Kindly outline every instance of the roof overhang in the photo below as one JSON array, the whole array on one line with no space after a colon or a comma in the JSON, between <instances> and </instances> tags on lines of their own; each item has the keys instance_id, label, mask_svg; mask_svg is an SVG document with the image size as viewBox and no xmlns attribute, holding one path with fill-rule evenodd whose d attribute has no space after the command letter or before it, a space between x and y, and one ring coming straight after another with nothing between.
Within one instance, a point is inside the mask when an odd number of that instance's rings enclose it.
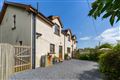
<instances>
[{"instance_id":1,"label":"roof overhang","mask_svg":"<svg viewBox=\"0 0 120 80\"><path fill-rule=\"evenodd\" d=\"M36 12L38 11L32 7L32 6L24 4L17 3L9 2L4 2L0 16L0 24L1 24L4 16L7 8L9 6L7 5L18 7L26 10L27 11L31 12L35 14L37 15L35 16L37 16L43 20L51 26L53 26L55 24L51 21L41 13L40 12Z\"/></svg>"},{"instance_id":2,"label":"roof overhang","mask_svg":"<svg viewBox=\"0 0 120 80\"><path fill-rule=\"evenodd\" d=\"M59 22L62 28L63 28L63 25L61 20L59 16L49 16L48 18L51 20L58 19Z\"/></svg>"}]
</instances>

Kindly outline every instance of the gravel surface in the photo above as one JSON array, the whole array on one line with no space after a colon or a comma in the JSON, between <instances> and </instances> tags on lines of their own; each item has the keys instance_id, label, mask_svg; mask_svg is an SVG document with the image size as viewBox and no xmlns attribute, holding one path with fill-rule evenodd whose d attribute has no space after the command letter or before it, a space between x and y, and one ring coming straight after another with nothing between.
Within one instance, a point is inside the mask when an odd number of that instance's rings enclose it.
<instances>
[{"instance_id":1,"label":"gravel surface","mask_svg":"<svg viewBox=\"0 0 120 80\"><path fill-rule=\"evenodd\" d=\"M12 76L11 80L101 80L101 76L99 72L98 71L98 64L94 62L87 61L77 60L71 59L73 60L64 61L61 63L56 64L52 66L44 68L37 68L33 70L30 70L17 73L16 74Z\"/></svg>"}]
</instances>

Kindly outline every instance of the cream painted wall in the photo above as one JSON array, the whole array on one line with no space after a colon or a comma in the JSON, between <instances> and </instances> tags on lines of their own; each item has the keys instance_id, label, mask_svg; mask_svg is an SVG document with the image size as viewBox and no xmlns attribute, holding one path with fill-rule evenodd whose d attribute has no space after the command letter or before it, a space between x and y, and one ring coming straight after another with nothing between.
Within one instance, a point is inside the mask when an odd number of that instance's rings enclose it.
<instances>
[{"instance_id":1,"label":"cream painted wall","mask_svg":"<svg viewBox=\"0 0 120 80\"><path fill-rule=\"evenodd\" d=\"M4 43L8 43L16 45L20 43L18 42L21 41L23 42L23 45L29 45L30 47L31 43L31 14L26 11L26 10L19 8L11 6L8 6L4 17L2 22L0 26L0 42ZM12 30L12 28L14 21L13 19L13 15L16 15L16 29L14 30Z\"/></svg>"},{"instance_id":2,"label":"cream painted wall","mask_svg":"<svg viewBox=\"0 0 120 80\"><path fill-rule=\"evenodd\" d=\"M77 50L77 45L76 40L73 40L72 42L73 48L73 52L76 48Z\"/></svg>"},{"instance_id":3,"label":"cream painted wall","mask_svg":"<svg viewBox=\"0 0 120 80\"><path fill-rule=\"evenodd\" d=\"M70 53L68 54L71 58L72 54L72 44L73 46L73 50L77 48L75 47L77 47L75 43L74 45L72 40L70 41L68 41L68 36L63 37L65 36L62 34L61 40L63 43L63 45L65 48L66 49L62 51L66 51L62 53L65 53L63 54L67 53L67 47L71 48L70 49ZM55 19L51 21L59 25L60 26L61 26L59 20L58 19ZM65 46L64 45L64 37L65 39ZM72 36L69 31L68 30L68 34L70 34ZM61 30L62 30L62 29L61 28Z\"/></svg>"},{"instance_id":4,"label":"cream painted wall","mask_svg":"<svg viewBox=\"0 0 120 80\"><path fill-rule=\"evenodd\" d=\"M59 54L58 55L59 51L59 46L62 46L63 51L62 49L63 56L62 56L64 60L64 52L65 54L64 49L64 36L61 31L62 31L63 28L62 27L60 24L59 20L57 18L53 20L52 21L52 22L58 24L60 28L60 36L59 36L55 34L54 33L54 38L56 38L54 42L56 43L56 45L57 57ZM54 32L54 28L53 26L53 30Z\"/></svg>"},{"instance_id":5,"label":"cream painted wall","mask_svg":"<svg viewBox=\"0 0 120 80\"><path fill-rule=\"evenodd\" d=\"M68 41L68 36L65 36L65 54L66 52L71 58L72 54L72 40ZM68 46L70 49L70 53L67 53L67 50ZM70 32L68 31L67 35L68 34L71 36Z\"/></svg>"},{"instance_id":6,"label":"cream painted wall","mask_svg":"<svg viewBox=\"0 0 120 80\"><path fill-rule=\"evenodd\" d=\"M61 26L59 21L56 17L56 19L52 20L52 22L58 24L60 26Z\"/></svg>"},{"instance_id":7,"label":"cream painted wall","mask_svg":"<svg viewBox=\"0 0 120 80\"><path fill-rule=\"evenodd\" d=\"M42 35L42 36L36 39L36 67L39 67L40 65L40 60L42 55L48 55L46 54L50 53L50 44L54 44L55 46L55 54L52 55L56 55L58 58L59 54L59 46L63 46L63 54L64 52L64 35L60 33L60 36L59 36L55 34L54 33L54 26L51 26L49 25L41 19L37 17L36 20L36 31L37 33L41 33ZM64 59L64 56L63 57Z\"/></svg>"}]
</instances>

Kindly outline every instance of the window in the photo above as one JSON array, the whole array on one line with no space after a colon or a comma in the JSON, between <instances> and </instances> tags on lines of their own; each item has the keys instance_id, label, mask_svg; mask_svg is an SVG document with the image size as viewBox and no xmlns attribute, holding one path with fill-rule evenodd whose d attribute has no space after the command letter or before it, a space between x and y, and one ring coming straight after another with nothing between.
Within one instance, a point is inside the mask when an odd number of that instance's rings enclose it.
<instances>
[{"instance_id":1,"label":"window","mask_svg":"<svg viewBox=\"0 0 120 80\"><path fill-rule=\"evenodd\" d=\"M57 24L53 25L55 26L55 32L54 33L58 35L60 35L60 30L58 25Z\"/></svg>"},{"instance_id":2,"label":"window","mask_svg":"<svg viewBox=\"0 0 120 80\"><path fill-rule=\"evenodd\" d=\"M70 53L70 48L68 46L67 51L67 53Z\"/></svg>"},{"instance_id":3,"label":"window","mask_svg":"<svg viewBox=\"0 0 120 80\"><path fill-rule=\"evenodd\" d=\"M54 44L50 44L50 53L53 53L51 54L55 53L55 45Z\"/></svg>"},{"instance_id":4,"label":"window","mask_svg":"<svg viewBox=\"0 0 120 80\"><path fill-rule=\"evenodd\" d=\"M16 15L13 15L13 23L12 30L16 29Z\"/></svg>"},{"instance_id":5,"label":"window","mask_svg":"<svg viewBox=\"0 0 120 80\"><path fill-rule=\"evenodd\" d=\"M22 41L19 41L20 47L22 45Z\"/></svg>"},{"instance_id":6,"label":"window","mask_svg":"<svg viewBox=\"0 0 120 80\"><path fill-rule=\"evenodd\" d=\"M70 39L70 35L68 35L68 41L70 41L71 37Z\"/></svg>"},{"instance_id":7,"label":"window","mask_svg":"<svg viewBox=\"0 0 120 80\"><path fill-rule=\"evenodd\" d=\"M62 53L62 46L59 46L59 53Z\"/></svg>"}]
</instances>

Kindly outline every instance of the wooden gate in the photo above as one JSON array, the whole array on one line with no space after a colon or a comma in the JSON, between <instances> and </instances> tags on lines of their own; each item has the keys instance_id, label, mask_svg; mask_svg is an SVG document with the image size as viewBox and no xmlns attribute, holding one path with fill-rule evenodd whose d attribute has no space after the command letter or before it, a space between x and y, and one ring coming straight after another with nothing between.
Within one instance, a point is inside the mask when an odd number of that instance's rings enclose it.
<instances>
[{"instance_id":1,"label":"wooden gate","mask_svg":"<svg viewBox=\"0 0 120 80\"><path fill-rule=\"evenodd\" d=\"M15 50L15 62L14 71L17 72L29 69L31 69L31 47L27 46L14 46Z\"/></svg>"}]
</instances>

